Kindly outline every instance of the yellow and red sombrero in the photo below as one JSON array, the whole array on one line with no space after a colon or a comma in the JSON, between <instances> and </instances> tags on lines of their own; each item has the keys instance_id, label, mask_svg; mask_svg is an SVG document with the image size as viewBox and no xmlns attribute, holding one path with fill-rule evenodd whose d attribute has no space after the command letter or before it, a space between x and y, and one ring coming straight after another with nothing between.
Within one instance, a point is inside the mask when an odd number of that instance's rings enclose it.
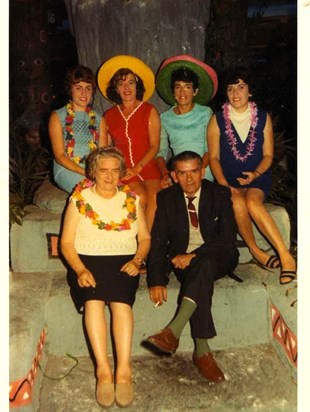
<instances>
[{"instance_id":1,"label":"yellow and red sombrero","mask_svg":"<svg viewBox=\"0 0 310 412\"><path fill-rule=\"evenodd\" d=\"M149 100L153 94L155 89L155 78L153 72L150 67L146 65L143 61L133 56L127 55L118 55L109 59L103 63L98 72L97 79L99 88L104 97L108 100L106 92L108 85L110 80L117 71L122 68L127 68L131 70L141 78L144 84L145 92L143 97L143 101Z\"/></svg>"},{"instance_id":2,"label":"yellow and red sombrero","mask_svg":"<svg viewBox=\"0 0 310 412\"><path fill-rule=\"evenodd\" d=\"M174 71L181 68L186 68L191 70L198 76L199 82L199 88L198 92L194 98L194 101L205 106L213 98L217 91L218 87L218 80L216 72L209 65L189 55L177 55L164 60L159 69L156 76L156 88L161 98L167 103L172 106L175 104L175 99L171 87L171 76Z\"/></svg>"}]
</instances>

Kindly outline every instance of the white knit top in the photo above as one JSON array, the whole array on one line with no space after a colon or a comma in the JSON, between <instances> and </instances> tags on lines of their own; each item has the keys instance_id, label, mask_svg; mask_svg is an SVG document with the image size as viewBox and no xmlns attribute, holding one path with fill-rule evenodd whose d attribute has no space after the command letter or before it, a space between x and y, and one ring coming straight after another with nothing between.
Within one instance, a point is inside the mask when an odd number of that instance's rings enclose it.
<instances>
[{"instance_id":1,"label":"white knit top","mask_svg":"<svg viewBox=\"0 0 310 412\"><path fill-rule=\"evenodd\" d=\"M76 230L75 243L75 249L79 254L92 255L126 255L135 254L137 247L137 241L136 237L138 230L138 220L136 220L130 225L130 229L118 231L112 230L99 229L97 225L93 224L92 219L79 212L78 208L74 208L79 215L79 219ZM114 196L109 199L105 199L95 193L91 188L83 189L81 194L85 200L85 203L89 203L93 209L106 224L111 222L120 223L123 219L127 219L128 209L123 207L126 199L126 193L118 190ZM140 199L137 194L135 202L137 216L139 220L139 203ZM76 199L71 197L70 201L76 204Z\"/></svg>"},{"instance_id":2,"label":"white knit top","mask_svg":"<svg viewBox=\"0 0 310 412\"><path fill-rule=\"evenodd\" d=\"M234 126L242 142L244 142L246 139L248 135L250 129L251 123L251 117L250 106L243 112L237 112L230 104L229 107L229 113L230 119Z\"/></svg>"}]
</instances>

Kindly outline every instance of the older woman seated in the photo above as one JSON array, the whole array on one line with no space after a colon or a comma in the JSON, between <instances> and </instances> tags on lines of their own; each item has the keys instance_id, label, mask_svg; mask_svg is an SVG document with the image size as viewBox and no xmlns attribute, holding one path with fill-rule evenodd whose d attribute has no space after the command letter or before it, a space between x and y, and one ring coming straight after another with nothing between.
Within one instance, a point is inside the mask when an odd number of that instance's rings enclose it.
<instances>
[{"instance_id":1,"label":"older woman seated","mask_svg":"<svg viewBox=\"0 0 310 412\"><path fill-rule=\"evenodd\" d=\"M134 392L131 374L131 348L134 322L132 308L139 283L139 269L149 250L150 244L150 236L139 198L128 186L120 183L120 178L125 174L125 164L123 156L116 148L98 148L91 153L87 160L86 175L90 180L84 180L76 188L72 195L65 215L63 231L61 238L61 250L70 267L68 277L74 302L79 312L84 309L85 323L87 332L96 361L97 390L96 395L98 403L104 407L109 407L115 402L120 406L128 406L133 402ZM116 349L117 360L114 378L108 358L107 341L108 328L105 316L105 306L109 306L112 313L112 328Z\"/></svg>"}]
</instances>

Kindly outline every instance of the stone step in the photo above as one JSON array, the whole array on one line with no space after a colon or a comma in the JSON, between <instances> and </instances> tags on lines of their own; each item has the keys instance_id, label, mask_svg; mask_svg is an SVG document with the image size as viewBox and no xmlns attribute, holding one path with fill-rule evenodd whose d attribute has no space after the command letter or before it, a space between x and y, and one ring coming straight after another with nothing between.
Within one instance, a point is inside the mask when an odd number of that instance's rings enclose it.
<instances>
[{"instance_id":1,"label":"stone step","mask_svg":"<svg viewBox=\"0 0 310 412\"><path fill-rule=\"evenodd\" d=\"M252 276L250 272L245 272L242 276L245 280L242 285L227 277L216 282L213 303L213 309L214 319L217 326L218 336L210 341L211 347L217 350L233 347L237 347L268 342L270 340L269 317L266 292L264 288L260 286L256 278ZM68 352L77 356L86 356L88 352L81 324L82 316L77 314L74 306L69 296L69 290L63 277L54 278L49 298L46 305L46 316L48 328L48 335L49 352L56 355L63 355ZM144 276L142 277L134 306L135 330L133 342L133 353L139 356L146 352L141 342L150 335L163 328L174 315L179 288L177 280L172 279L168 287L168 302L162 306L155 308L150 300ZM191 350L193 346L189 326L184 329L180 343L180 350L185 351Z\"/></svg>"},{"instance_id":2,"label":"stone step","mask_svg":"<svg viewBox=\"0 0 310 412\"><path fill-rule=\"evenodd\" d=\"M133 379L135 387L135 400L132 406L125 409L128 411L143 412L147 411L156 412L204 411L213 412L235 412L246 411L293 412L297 411L297 386L288 376L288 372L280 360L271 344L264 344L239 348L233 348L213 353L214 357L224 372L227 381L220 384L210 384L202 377L194 366L191 359L192 353L179 351L171 357L162 357L154 355L133 356ZM102 410L95 400L95 384L94 367L89 357L77 357L78 364L66 378L55 380L64 376L75 365L75 361L67 357L49 356L45 373L49 377L54 379L44 378L40 394L38 412L52 411L57 412L94 412ZM110 410L116 411L120 409L114 404Z\"/></svg>"},{"instance_id":3,"label":"stone step","mask_svg":"<svg viewBox=\"0 0 310 412\"><path fill-rule=\"evenodd\" d=\"M38 367L39 363L44 368L49 356L57 356L64 357L67 353L73 356L80 357L89 355L82 326L82 316L77 313L70 297L65 272L52 272L41 273L12 273L10 291L10 382L15 382L27 376L33 377L34 383L32 390L33 403L27 408L38 406L38 395L43 377ZM272 272L262 271L257 265L238 265L235 273L244 280L241 284L227 277L216 282L213 301L213 313L218 336L210 341L211 349L216 351L265 344L272 342L283 363L287 365L291 375L296 378L296 368L290 363L284 350L272 337L270 306L271 302L278 308L288 327L295 335L297 331L296 306L291 304L296 300L296 291L291 284L286 287L278 285L278 269ZM172 317L175 310L178 292L178 282L172 277L168 290L168 302L161 307L154 308L150 302L144 276L141 280L134 307L135 329L132 350L133 356L147 356L150 352L140 344L146 337L164 327ZM188 326L182 334L179 348L181 352L190 352L194 349Z\"/></svg>"},{"instance_id":4,"label":"stone step","mask_svg":"<svg viewBox=\"0 0 310 412\"><path fill-rule=\"evenodd\" d=\"M52 245L50 239L52 235L59 235L61 227L61 213L53 212L47 209L40 208L34 205L30 205L25 208L28 213L24 218L22 226L17 224L13 224L10 235L11 267L16 272L32 272L55 271L64 270L63 262L57 257L53 257L53 253L51 253ZM271 204L266 204L267 208L275 221L282 235L287 247L290 247L290 221L286 210L282 207ZM246 263L252 259L247 247L242 246L241 238L239 237L239 241L240 263ZM255 227L254 229L255 237L260 248L264 250L269 250L271 246Z\"/></svg>"}]
</instances>

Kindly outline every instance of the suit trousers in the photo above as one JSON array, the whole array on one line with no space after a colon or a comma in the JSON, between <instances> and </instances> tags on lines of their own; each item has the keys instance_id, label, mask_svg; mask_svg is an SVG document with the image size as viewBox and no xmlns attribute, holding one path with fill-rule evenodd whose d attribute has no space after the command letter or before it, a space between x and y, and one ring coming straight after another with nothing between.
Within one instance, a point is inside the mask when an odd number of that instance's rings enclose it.
<instances>
[{"instance_id":1,"label":"suit trousers","mask_svg":"<svg viewBox=\"0 0 310 412\"><path fill-rule=\"evenodd\" d=\"M177 278L181 284L178 300L179 305L183 298L187 297L195 302L197 306L190 319L191 333L193 338L197 338L208 339L216 336L216 332L211 311L214 286L215 281L225 276L237 266L238 261L238 257L213 257L202 255L192 259L190 264L185 270L175 269L174 271Z\"/></svg>"}]
</instances>

